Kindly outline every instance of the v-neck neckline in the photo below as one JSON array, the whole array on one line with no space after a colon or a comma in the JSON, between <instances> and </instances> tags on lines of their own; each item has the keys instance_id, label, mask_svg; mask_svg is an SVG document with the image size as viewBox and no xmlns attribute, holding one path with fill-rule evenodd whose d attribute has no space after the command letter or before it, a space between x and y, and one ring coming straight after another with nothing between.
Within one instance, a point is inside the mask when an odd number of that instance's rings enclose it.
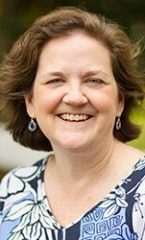
<instances>
[{"instance_id":1,"label":"v-neck neckline","mask_svg":"<svg viewBox=\"0 0 145 240\"><path fill-rule=\"evenodd\" d=\"M105 200L109 198L110 195L116 192L119 187L123 187L124 183L134 175L136 168L136 166L142 165L142 162L145 162L145 154L144 156L139 158L139 159L132 167L127 176L122 179L121 180L109 193L98 202L88 210L81 215L81 216L77 218L72 222L66 226L62 226L57 220L53 214L53 213L50 206L48 198L46 194L45 188L44 185L44 174L46 165L49 158L53 153L51 153L48 155L49 156L45 158L43 163L44 165L43 169L44 169L43 173L41 174L42 188L43 196L45 200L46 211L49 211L50 215L50 216L55 223L55 227L60 230L66 230L72 227L76 224L77 224L90 213L94 211L94 209L100 208L99 207ZM143 167L144 169L145 167L145 163Z\"/></svg>"}]
</instances>

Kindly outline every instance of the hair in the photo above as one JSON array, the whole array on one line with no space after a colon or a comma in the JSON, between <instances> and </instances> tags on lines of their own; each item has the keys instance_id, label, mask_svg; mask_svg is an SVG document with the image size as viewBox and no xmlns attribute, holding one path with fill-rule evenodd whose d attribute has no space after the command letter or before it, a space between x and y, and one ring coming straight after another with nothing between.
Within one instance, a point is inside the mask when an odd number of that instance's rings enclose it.
<instances>
[{"instance_id":1,"label":"hair","mask_svg":"<svg viewBox=\"0 0 145 240\"><path fill-rule=\"evenodd\" d=\"M103 16L97 15L75 7L63 7L52 11L46 15L39 18L34 23L14 44L11 50L3 59L0 70L0 110L5 121L7 129L11 132L14 140L25 146L33 149L51 151L52 149L49 139L47 139L38 126L37 130L33 133L28 130L28 124L30 119L27 113L24 97L26 95L32 91L38 65L39 57L45 44L52 39L69 35L76 31L82 31L99 41L107 47L110 53L113 73L118 87L119 96L124 98L125 106L121 118L122 126L120 130L118 130L114 127L113 135L123 143L138 137L140 133L140 128L131 122L130 117L132 111L144 97L142 75L139 70L137 58L140 49L138 45L132 42L128 36L117 23L115 23L107 19Z\"/></svg>"}]
</instances>

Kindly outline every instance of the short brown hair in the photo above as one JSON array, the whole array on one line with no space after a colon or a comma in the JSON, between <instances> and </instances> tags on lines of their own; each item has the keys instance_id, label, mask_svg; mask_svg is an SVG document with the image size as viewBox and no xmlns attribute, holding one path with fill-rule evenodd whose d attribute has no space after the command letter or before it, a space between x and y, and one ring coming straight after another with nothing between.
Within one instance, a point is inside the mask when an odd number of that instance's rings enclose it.
<instances>
[{"instance_id":1,"label":"short brown hair","mask_svg":"<svg viewBox=\"0 0 145 240\"><path fill-rule=\"evenodd\" d=\"M30 133L27 127L30 119L27 113L24 98L32 89L37 69L40 54L44 45L51 39L70 34L75 31L83 31L87 34L95 38L104 44L109 49L112 63L112 68L117 84L119 92L119 96L123 96L125 101L125 106L121 118L122 126L120 130L116 130L114 126L114 136L121 141L124 142L131 140L139 136L140 130L137 126L130 121L130 112L138 105L138 101L144 98L143 84L141 80L142 76L138 68L136 58L138 54L139 47L131 41L127 35L118 24L112 22L102 16L98 15L73 7L64 7L55 10L35 21L33 25L16 41L9 54L4 57L1 67L0 74L0 108L5 120L7 128L9 129L13 136L14 140L25 146L39 150L52 150L51 144L38 127L37 131Z\"/></svg>"}]
</instances>

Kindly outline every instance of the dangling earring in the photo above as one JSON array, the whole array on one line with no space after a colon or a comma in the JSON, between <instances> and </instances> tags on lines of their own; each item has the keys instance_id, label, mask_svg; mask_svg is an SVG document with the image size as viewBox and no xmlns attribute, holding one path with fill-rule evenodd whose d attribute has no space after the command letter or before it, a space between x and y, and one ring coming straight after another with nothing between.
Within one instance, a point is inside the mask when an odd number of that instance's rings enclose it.
<instances>
[{"instance_id":1,"label":"dangling earring","mask_svg":"<svg viewBox=\"0 0 145 240\"><path fill-rule=\"evenodd\" d=\"M37 125L35 121L33 121L35 120L31 118L31 119L28 125L28 129L30 132L34 132L37 128Z\"/></svg>"},{"instance_id":2,"label":"dangling earring","mask_svg":"<svg viewBox=\"0 0 145 240\"><path fill-rule=\"evenodd\" d=\"M116 130L119 130L121 127L121 122L120 117L118 117L116 123Z\"/></svg>"}]
</instances>

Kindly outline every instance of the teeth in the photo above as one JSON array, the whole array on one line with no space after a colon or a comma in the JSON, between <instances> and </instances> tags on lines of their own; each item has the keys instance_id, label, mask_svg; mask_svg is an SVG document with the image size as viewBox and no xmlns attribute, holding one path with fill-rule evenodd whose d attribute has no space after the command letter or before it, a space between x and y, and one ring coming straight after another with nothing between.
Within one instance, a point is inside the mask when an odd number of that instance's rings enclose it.
<instances>
[{"instance_id":1,"label":"teeth","mask_svg":"<svg viewBox=\"0 0 145 240\"><path fill-rule=\"evenodd\" d=\"M59 116L64 120L69 121L77 121L75 122L80 121L84 121L88 119L89 117L89 115L83 114L78 115L80 114L63 114Z\"/></svg>"}]
</instances>

